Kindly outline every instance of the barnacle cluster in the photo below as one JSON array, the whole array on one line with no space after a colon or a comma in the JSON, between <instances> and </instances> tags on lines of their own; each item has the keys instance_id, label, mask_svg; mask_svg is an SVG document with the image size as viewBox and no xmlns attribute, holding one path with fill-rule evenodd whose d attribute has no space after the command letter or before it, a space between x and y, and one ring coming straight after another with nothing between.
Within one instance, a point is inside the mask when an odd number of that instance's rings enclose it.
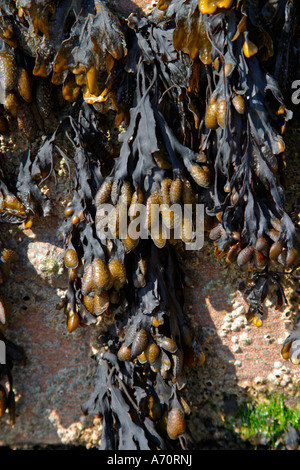
<instances>
[{"instance_id":1,"label":"barnacle cluster","mask_svg":"<svg viewBox=\"0 0 300 470\"><path fill-rule=\"evenodd\" d=\"M184 313L184 276L177 255L177 246L188 247L195 240L195 228L198 224L214 244L216 257L237 265L249 278L244 287L249 304L247 319L257 326L262 324L264 299L275 291L278 309L286 300L276 270L295 267L300 261L300 235L285 209L284 194L285 144L282 136L292 115L288 108L286 92L299 62L299 52L296 47L297 7L292 0L258 2L225 0L159 0L157 7L148 18L134 14L120 20L101 0L5 0L0 7L0 134L7 135L13 119L28 141L28 150L23 154L16 183L10 186L4 173L0 173L0 221L7 223L23 223L31 227L35 216L42 218L50 214L51 202L39 187L54 173L54 157L58 156L75 169L72 200L65 210L65 219L59 231L65 247L64 261L69 280L67 293L58 306L65 314L69 333L81 326L94 325L102 327L96 359L95 390L82 408L84 413L101 415L103 420L102 449L160 449L192 446L185 418L190 412L180 393L186 382L186 368L202 364L205 359L199 340ZM112 125L111 114L119 132L119 149L115 150L106 132ZM297 336L291 335L282 348L283 358L294 358L293 342ZM46 134L44 125L52 112L58 124L53 134ZM71 143L72 151L68 154L57 141L60 134ZM42 135L37 151L32 151L32 143ZM130 224L137 229L137 237L129 230ZM204 205L204 212L196 212L199 205ZM139 216L144 207L143 224Z\"/></svg>"}]
</instances>

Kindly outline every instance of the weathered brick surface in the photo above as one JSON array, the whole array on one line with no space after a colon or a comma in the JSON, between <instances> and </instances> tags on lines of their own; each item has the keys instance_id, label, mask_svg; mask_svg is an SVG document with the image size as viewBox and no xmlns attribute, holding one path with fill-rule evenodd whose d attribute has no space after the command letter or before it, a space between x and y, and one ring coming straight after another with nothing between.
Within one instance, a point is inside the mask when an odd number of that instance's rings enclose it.
<instances>
[{"instance_id":1,"label":"weathered brick surface","mask_svg":"<svg viewBox=\"0 0 300 470\"><path fill-rule=\"evenodd\" d=\"M14 246L20 257L7 284L6 293L13 307L6 335L24 347L27 357L27 367L15 366L13 372L15 389L17 396L17 417L15 425L11 428L7 414L0 421L0 445L8 445L13 447L65 443L89 445L97 445L101 434L101 422L95 418L88 419L82 416L80 405L89 395L93 387L93 375L92 344L97 333L97 328L79 328L73 334L68 334L63 312L55 309L60 294L67 286L66 272L62 270L62 248L56 233L63 211L63 206L57 203L53 216L30 230L14 229L13 240ZM222 425L222 418L211 407L212 402L225 414L228 410L224 396L251 394L257 394L265 385L283 390L293 398L299 385L298 368L280 358L280 350L282 342L293 325L293 313L289 308L277 313L271 306L268 315L261 328L246 324L244 318L246 307L237 288L239 274L233 268L215 260L211 246L203 248L199 253L184 253L187 270L195 286L186 289L186 311L200 337L206 356L205 365L187 372L187 387L184 393L192 409L189 425L196 439L218 439L217 428ZM124 15L129 15L137 6L145 11L152 1L123 1L114 3ZM208 428L208 417L215 425Z\"/></svg>"},{"instance_id":2,"label":"weathered brick surface","mask_svg":"<svg viewBox=\"0 0 300 470\"><path fill-rule=\"evenodd\" d=\"M15 425L11 428L7 414L0 422L0 444L9 445L55 443L61 442L56 429L58 421L60 426L66 428L82 419L81 402L89 396L93 363L90 357L91 351L89 342L92 332L78 329L72 335L68 333L63 313L55 308L59 300L58 293L67 287L66 273L51 274L45 270L45 262L49 264L55 261L58 266L62 265L62 250L55 235L57 219L47 221L47 226L38 227L33 230L17 231L15 236L16 248L20 258L19 262L15 265L6 289L6 294L13 307L6 335L24 348L27 359L25 368L15 363L13 371L14 385L17 396L17 416Z\"/></svg>"}]
</instances>

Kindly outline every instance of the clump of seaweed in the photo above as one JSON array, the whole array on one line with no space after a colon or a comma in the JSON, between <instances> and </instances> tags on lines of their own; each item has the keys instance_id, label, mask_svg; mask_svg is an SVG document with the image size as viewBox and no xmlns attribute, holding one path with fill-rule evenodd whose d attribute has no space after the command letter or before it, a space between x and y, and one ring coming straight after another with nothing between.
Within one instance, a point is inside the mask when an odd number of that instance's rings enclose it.
<instances>
[{"instance_id":1,"label":"clump of seaweed","mask_svg":"<svg viewBox=\"0 0 300 470\"><path fill-rule=\"evenodd\" d=\"M182 274L172 259L176 256L172 244L158 247L151 239L140 240L136 247L130 247L118 238L108 240L102 237L97 216L102 204L112 197L112 182L102 177L100 169L100 160L96 154L90 155L88 150L91 146L93 119L94 113L84 102L76 120L72 116L69 123L74 133L72 140L75 148L74 161L78 170L75 176L75 190L73 199L65 212L66 220L61 229L66 247L64 261L69 274L69 287L65 297L57 307L64 309L68 329L70 333L80 326L98 323L98 319L104 317L109 325L108 331L101 337L100 346L105 356L99 355L101 365L107 356L110 364L113 360L115 375L120 368L136 366L144 378L139 387L145 389L141 398L146 399L149 386L155 394L155 402L146 406L145 399L141 413L136 417L149 438L149 448L154 448L150 437L154 424L149 428L152 414L156 422L166 412L170 410L170 419L172 424L172 399L177 400L176 388L181 389L185 383L183 365L193 366L204 362L204 355L197 338L183 313ZM128 209L134 195L125 181L115 193ZM185 433L184 410L181 424L177 431L172 431L173 425L169 424L169 435L173 438ZM128 374L127 385L131 389L135 388L134 374ZM95 405L90 402L84 408L86 412L93 413ZM102 424L107 427L113 419L113 415ZM120 166L120 160L117 159L113 171ZM106 381L106 375L100 374L101 380ZM94 400L100 404L99 396L95 395ZM164 247L164 254L158 253ZM135 408L141 406L138 400ZM109 384L104 382L106 391ZM120 433L125 433L121 425ZM107 347L111 353L106 355ZM104 449L108 443L103 442ZM104 429L104 434L110 432ZM165 390L162 396L161 389ZM152 409L156 409L156 415Z\"/></svg>"},{"instance_id":2,"label":"clump of seaweed","mask_svg":"<svg viewBox=\"0 0 300 470\"><path fill-rule=\"evenodd\" d=\"M285 146L282 135L292 114L286 107L283 94L286 90L282 83L277 70L284 70L284 80L290 85L296 59L296 52L290 40L287 45L287 32L292 38L296 25L296 11L292 2L285 2L285 8L267 3L262 10L249 2L244 2L237 7L232 6L231 2L185 2L183 7L180 2L159 2L158 7L175 16L174 46L188 54L194 63L199 59L206 67L206 106L200 122L201 140L199 155L208 162L214 170L211 202L208 206L208 213L216 218L218 222L210 232L209 237L215 245L215 254L218 259L225 257L228 263L236 263L241 270L251 273L252 298L267 294L267 285L271 283L280 284L273 271L299 264L299 233L284 208L284 190ZM278 306L282 306L282 289L278 287L279 297ZM284 43L287 47L287 56L283 58L282 49ZM250 310L255 310L253 299ZM256 310L260 307L257 301Z\"/></svg>"},{"instance_id":3,"label":"clump of seaweed","mask_svg":"<svg viewBox=\"0 0 300 470\"><path fill-rule=\"evenodd\" d=\"M291 0L263 3L227 0L161 0L150 17L132 14L126 21L117 19L103 1L59 0L5 0L0 8L0 133L6 136L13 120L28 140L28 148L22 157L16 183L11 187L3 171L0 176L0 221L31 226L35 216L42 218L51 213L51 202L41 190L41 185L54 175L54 158L60 157L75 168L72 199L65 211L65 220L59 231L65 247L64 263L68 273L68 289L58 308L63 310L70 334L80 326L94 325L100 329L99 351L96 355L95 391L82 408L84 413L101 415L103 424L101 449L162 449L194 446L186 423L189 410L180 393L186 382L186 368L203 364L205 358L199 340L184 313L184 276L177 258L177 247L188 247L194 241L196 224L200 224L214 245L216 257L234 264L249 277L244 286L249 304L247 320L261 327L264 300L275 293L278 309L285 303L285 296L277 270L294 268L300 261L300 235L285 209L284 192L285 146L283 136L287 123L292 117L286 93L297 69L296 30L297 8ZM281 355L295 363L294 346L298 336L297 330L285 341ZM107 137L113 112L115 127L125 129L119 135L119 150L114 149ZM58 122L55 131L48 135L45 124L52 113ZM58 134L69 140L73 152L67 153L58 143ZM137 238L128 230L130 224L139 227ZM4 371L8 376L11 394L12 382L9 365ZM38 139L38 150L33 152L32 143ZM144 207L144 224L138 217ZM196 212L201 203L206 212Z\"/></svg>"}]
</instances>

